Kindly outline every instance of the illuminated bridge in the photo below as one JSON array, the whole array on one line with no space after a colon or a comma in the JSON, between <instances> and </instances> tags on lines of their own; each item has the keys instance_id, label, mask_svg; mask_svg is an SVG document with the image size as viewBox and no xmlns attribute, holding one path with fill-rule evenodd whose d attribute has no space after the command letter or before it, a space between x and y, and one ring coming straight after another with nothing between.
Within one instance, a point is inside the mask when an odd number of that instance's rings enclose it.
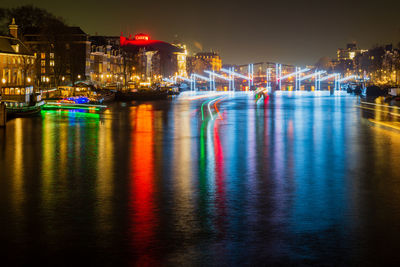
<instances>
[{"instance_id":1,"label":"illuminated bridge","mask_svg":"<svg viewBox=\"0 0 400 267\"><path fill-rule=\"evenodd\" d=\"M218 71L207 70L202 73L192 73L190 77L174 76L163 80L172 84L186 84L190 91L241 91L264 90L270 93L280 91L328 91L331 93L345 91L349 82L364 82L367 78L353 75L344 77L339 73L331 73L315 68L300 67L275 63L257 63L253 64L243 65L237 67L223 68Z\"/></svg>"}]
</instances>

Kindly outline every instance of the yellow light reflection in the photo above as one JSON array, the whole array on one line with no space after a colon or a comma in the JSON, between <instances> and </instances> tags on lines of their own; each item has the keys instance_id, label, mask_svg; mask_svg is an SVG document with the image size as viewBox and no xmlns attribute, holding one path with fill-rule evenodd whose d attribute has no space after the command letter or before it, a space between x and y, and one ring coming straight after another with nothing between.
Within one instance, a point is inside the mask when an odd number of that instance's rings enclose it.
<instances>
[{"instance_id":1,"label":"yellow light reflection","mask_svg":"<svg viewBox=\"0 0 400 267\"><path fill-rule=\"evenodd\" d=\"M191 120L189 102L181 105L176 105L174 114L179 114L174 123L174 133L175 137L173 159L172 163L179 163L174 165L173 171L174 183L174 195L176 206L175 223L177 227L184 235L188 236L190 234L191 228L187 226L194 220L194 208L191 199L192 194L191 181L192 174L191 149L192 148L191 143L192 142L191 135Z\"/></svg>"},{"instance_id":2,"label":"yellow light reflection","mask_svg":"<svg viewBox=\"0 0 400 267\"><path fill-rule=\"evenodd\" d=\"M98 152L97 173L97 177L98 177L96 190L97 192L97 197L99 204L97 205L98 209L97 211L98 215L99 231L106 231L108 226L102 222L111 221L112 211L113 185L114 149L113 146L112 120L105 120L105 123L99 127L98 144ZM109 109L105 114L109 113Z\"/></svg>"},{"instance_id":3,"label":"yellow light reflection","mask_svg":"<svg viewBox=\"0 0 400 267\"><path fill-rule=\"evenodd\" d=\"M22 217L21 205L24 199L23 187L24 183L23 178L24 173L23 170L23 164L24 160L23 151L23 144L24 146L23 138L22 119L17 119L15 122L15 129L14 133L15 137L15 145L14 143L15 148L13 165L13 169L14 173L13 174L13 194L15 210L17 215L17 219Z\"/></svg>"}]
</instances>

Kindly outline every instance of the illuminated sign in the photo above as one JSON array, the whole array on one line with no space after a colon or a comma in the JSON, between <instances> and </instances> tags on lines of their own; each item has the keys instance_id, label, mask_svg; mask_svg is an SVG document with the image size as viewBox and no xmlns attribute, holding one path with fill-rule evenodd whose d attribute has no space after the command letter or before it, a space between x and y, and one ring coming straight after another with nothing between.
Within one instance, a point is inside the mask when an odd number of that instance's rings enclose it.
<instances>
[{"instance_id":1,"label":"illuminated sign","mask_svg":"<svg viewBox=\"0 0 400 267\"><path fill-rule=\"evenodd\" d=\"M148 35L144 34L138 34L136 35L135 36L135 40L148 41L150 39Z\"/></svg>"}]
</instances>

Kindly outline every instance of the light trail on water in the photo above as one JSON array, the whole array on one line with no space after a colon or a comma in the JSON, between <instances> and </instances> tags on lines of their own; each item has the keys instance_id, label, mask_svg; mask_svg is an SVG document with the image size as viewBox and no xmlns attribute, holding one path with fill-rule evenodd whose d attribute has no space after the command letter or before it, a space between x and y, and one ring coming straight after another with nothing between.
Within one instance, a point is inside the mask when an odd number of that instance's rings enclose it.
<instances>
[{"instance_id":1,"label":"light trail on water","mask_svg":"<svg viewBox=\"0 0 400 267\"><path fill-rule=\"evenodd\" d=\"M361 102L361 104L372 105L382 107L391 108L395 109L400 110L400 107L385 105L373 103L365 102Z\"/></svg>"},{"instance_id":2,"label":"light trail on water","mask_svg":"<svg viewBox=\"0 0 400 267\"><path fill-rule=\"evenodd\" d=\"M219 111L218 107L217 109L217 104L222 101L222 100L226 97L222 98L215 102L214 107L218 114L221 120L223 120L222 116Z\"/></svg>"},{"instance_id":3,"label":"light trail on water","mask_svg":"<svg viewBox=\"0 0 400 267\"><path fill-rule=\"evenodd\" d=\"M387 122L384 122L371 119L368 119L368 121L370 121L372 123L382 126L386 127L400 131L400 127Z\"/></svg>"},{"instance_id":4,"label":"light trail on water","mask_svg":"<svg viewBox=\"0 0 400 267\"><path fill-rule=\"evenodd\" d=\"M181 100L187 100L192 101L207 98L219 96L228 94L228 92L210 92L212 93L207 93L202 95L198 95L190 96L183 95L180 97L178 98Z\"/></svg>"},{"instance_id":5,"label":"light trail on water","mask_svg":"<svg viewBox=\"0 0 400 267\"><path fill-rule=\"evenodd\" d=\"M225 97L219 97L221 98L217 98L212 100L208 102L208 108L211 118L212 121L214 118L213 114L211 110L211 106L214 102L215 103L214 108L215 106L216 110L220 117L222 116L219 113L218 109L216 108L216 104L217 102L215 101L219 101L218 102L222 100Z\"/></svg>"},{"instance_id":6,"label":"light trail on water","mask_svg":"<svg viewBox=\"0 0 400 267\"><path fill-rule=\"evenodd\" d=\"M221 118L222 120L222 117L219 112L218 108L216 107L216 103L220 102L221 100L225 98L226 97L219 97L203 102L201 106L201 111L202 119L203 121L205 117L204 114L204 105L207 104L208 110L213 121L214 117L211 110L211 105L215 102L214 107Z\"/></svg>"},{"instance_id":7,"label":"light trail on water","mask_svg":"<svg viewBox=\"0 0 400 267\"><path fill-rule=\"evenodd\" d=\"M363 109L368 110L376 111L391 114L389 115L400 117L400 114L395 113L388 111L381 110L379 109L366 107L360 106L356 105L358 106L355 106L355 107ZM388 107L387 105L386 107Z\"/></svg>"}]
</instances>

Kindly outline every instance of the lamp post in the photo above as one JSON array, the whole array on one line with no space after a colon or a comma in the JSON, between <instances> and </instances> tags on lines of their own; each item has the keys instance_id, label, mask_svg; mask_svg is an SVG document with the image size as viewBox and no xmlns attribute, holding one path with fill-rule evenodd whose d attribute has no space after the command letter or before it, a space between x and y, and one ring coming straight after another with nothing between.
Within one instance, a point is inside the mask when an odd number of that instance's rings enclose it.
<instances>
[{"instance_id":1,"label":"lamp post","mask_svg":"<svg viewBox=\"0 0 400 267\"><path fill-rule=\"evenodd\" d=\"M0 103L0 127L5 127L6 125L6 111L5 104L1 102ZM6 79L4 77L1 82L1 86L2 85L0 88L2 89L4 85L6 83ZM0 101L1 99L1 92L2 90L0 92Z\"/></svg>"}]
</instances>

